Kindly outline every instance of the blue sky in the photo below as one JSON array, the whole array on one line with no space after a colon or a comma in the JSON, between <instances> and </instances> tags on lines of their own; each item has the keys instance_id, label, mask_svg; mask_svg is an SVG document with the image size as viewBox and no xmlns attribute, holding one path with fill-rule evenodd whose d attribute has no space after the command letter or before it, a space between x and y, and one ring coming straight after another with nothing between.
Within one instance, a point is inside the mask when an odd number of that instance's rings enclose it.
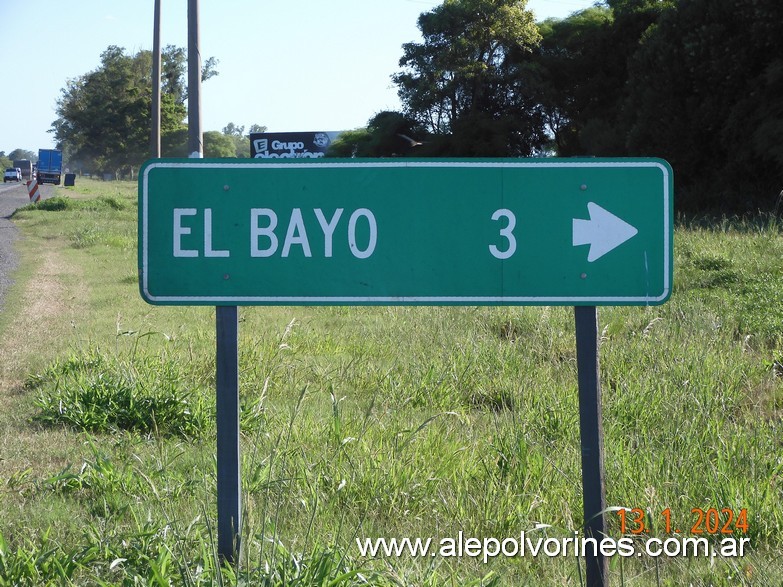
<instances>
[{"instance_id":1,"label":"blue sky","mask_svg":"<svg viewBox=\"0 0 783 587\"><path fill-rule=\"evenodd\" d=\"M416 24L419 15L442 3L438 0L200 0L200 35L202 57L217 57L219 75L202 86L202 129L221 130L229 121L239 125L263 124L273 131L341 130L362 127L375 112L400 107L390 76L397 71L403 43L421 40ZM0 91L0 152L21 148L34 151L54 146L52 136L48 131L55 117L56 102L66 82L98 67L101 53L110 45L123 46L129 53L152 48L153 0L0 0L0 52L4 57L6 75ZM162 0L162 43L187 47L187 0ZM596 0L529 0L528 6L539 20L549 17L562 17L593 4Z\"/></svg>"}]
</instances>

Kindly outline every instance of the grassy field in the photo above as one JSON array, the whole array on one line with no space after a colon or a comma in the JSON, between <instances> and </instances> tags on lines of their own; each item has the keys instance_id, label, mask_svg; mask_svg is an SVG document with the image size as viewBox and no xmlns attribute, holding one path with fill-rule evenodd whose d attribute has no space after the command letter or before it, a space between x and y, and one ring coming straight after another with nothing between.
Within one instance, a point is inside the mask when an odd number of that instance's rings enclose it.
<instances>
[{"instance_id":1,"label":"grassy field","mask_svg":"<svg viewBox=\"0 0 783 587\"><path fill-rule=\"evenodd\" d=\"M77 187L53 190L58 196L17 212L13 218L23 235L18 247L23 259L0 322L0 585L583 585L585 572L575 557L464 557L361 556L355 538L517 537L523 529L532 536L569 537L581 528L582 508L573 308L405 308L289 307L240 309L240 367L244 527L238 569L217 564L215 535L214 308L148 306L138 295L136 251L136 184L79 180ZM771 217L751 220L679 221L675 237L675 288L670 302L660 307L599 309L609 535L620 538L619 507L645 510L650 535L667 539L663 511L687 534L697 520L692 508L746 510L750 545L744 558L612 557L612 585L783 585L783 559L783 224Z\"/></svg>"}]
</instances>

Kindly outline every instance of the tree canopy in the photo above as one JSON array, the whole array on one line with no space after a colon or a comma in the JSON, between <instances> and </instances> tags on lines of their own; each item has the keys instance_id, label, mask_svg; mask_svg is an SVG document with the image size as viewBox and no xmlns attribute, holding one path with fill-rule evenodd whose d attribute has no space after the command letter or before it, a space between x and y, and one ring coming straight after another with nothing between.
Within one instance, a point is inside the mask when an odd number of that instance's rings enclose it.
<instances>
[{"instance_id":1,"label":"tree canopy","mask_svg":"<svg viewBox=\"0 0 783 587\"><path fill-rule=\"evenodd\" d=\"M418 140L427 146L415 152L421 155L486 156L524 156L546 154L565 156L655 156L669 159L676 173L678 208L691 210L720 209L734 212L775 206L783 181L783 39L778 30L783 18L783 4L775 0L607 0L565 18L534 23L525 0L445 0L443 4L420 16L418 23L423 42L403 44L402 70L393 76L403 107L401 115L419 124ZM382 131L371 125L354 133L357 146L378 142ZM362 155L364 147L358 146L352 153Z\"/></svg>"},{"instance_id":2,"label":"tree canopy","mask_svg":"<svg viewBox=\"0 0 783 587\"><path fill-rule=\"evenodd\" d=\"M129 56L122 47L110 46L101 54L99 67L88 73L68 81L57 102L56 110L58 117L51 125L58 147L63 149L72 167L99 172L116 173L136 168L148 157L151 131L152 55L150 51L141 51ZM185 124L187 91L187 55L184 49L170 45L161 50L161 143L163 156L184 156L186 150L187 128ZM215 58L208 58L202 68L202 81L217 75Z\"/></svg>"},{"instance_id":3,"label":"tree canopy","mask_svg":"<svg viewBox=\"0 0 783 587\"><path fill-rule=\"evenodd\" d=\"M419 155L426 156L430 154L426 143L422 142L417 138L428 134L417 121L398 112L390 111L382 111L371 118L366 128L343 132L329 147L328 156L333 157L394 157Z\"/></svg>"},{"instance_id":4,"label":"tree canopy","mask_svg":"<svg viewBox=\"0 0 783 587\"><path fill-rule=\"evenodd\" d=\"M250 158L250 142L249 135L252 133L259 133L266 132L267 127L256 124L251 125L247 133L245 131L245 126L236 126L233 122L229 122L222 130L223 135L231 139L234 145L234 157L241 158ZM223 155L211 155L207 150L207 146L205 143L205 156L225 156Z\"/></svg>"},{"instance_id":5,"label":"tree canopy","mask_svg":"<svg viewBox=\"0 0 783 587\"><path fill-rule=\"evenodd\" d=\"M37 161L38 156L37 153L28 150L17 148L10 152L7 156L10 160L30 160L34 162Z\"/></svg>"},{"instance_id":6,"label":"tree canopy","mask_svg":"<svg viewBox=\"0 0 783 587\"><path fill-rule=\"evenodd\" d=\"M101 54L101 64L96 70L68 81L57 103L57 117L52 126L58 146L64 149L72 166L76 168L86 167L95 171L112 173L129 168L138 167L148 154L151 128L151 82L152 57L150 51L141 51L132 56L126 54L123 48L111 46ZM186 112L184 103L187 93L185 84L186 58L182 49L168 45L162 52L161 131L163 148L176 149L171 140L180 137Z\"/></svg>"},{"instance_id":7,"label":"tree canopy","mask_svg":"<svg viewBox=\"0 0 783 587\"><path fill-rule=\"evenodd\" d=\"M526 9L527 0L445 0L443 4L420 16L417 24L423 36L423 43L405 43L399 65L405 69L393 76L406 115L420 124L434 137L439 149L431 148L432 154L453 155L529 155L537 151L545 140L537 120L537 113L523 78L518 77L515 65L522 55L529 54L539 41L540 37L531 12Z\"/></svg>"},{"instance_id":8,"label":"tree canopy","mask_svg":"<svg viewBox=\"0 0 783 587\"><path fill-rule=\"evenodd\" d=\"M629 61L628 93L624 109L627 153L658 154L669 159L686 190L684 197L703 206L726 208L739 211L770 207L776 204L783 182L783 45L778 23L783 22L783 4L775 1L743 0L683 0L671 4L648 33Z\"/></svg>"}]
</instances>

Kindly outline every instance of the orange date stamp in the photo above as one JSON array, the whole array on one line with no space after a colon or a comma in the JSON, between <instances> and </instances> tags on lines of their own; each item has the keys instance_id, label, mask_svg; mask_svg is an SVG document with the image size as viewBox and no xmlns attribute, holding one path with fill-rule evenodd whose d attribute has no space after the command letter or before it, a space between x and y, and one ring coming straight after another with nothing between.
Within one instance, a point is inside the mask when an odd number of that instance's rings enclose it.
<instances>
[{"instance_id":1,"label":"orange date stamp","mask_svg":"<svg viewBox=\"0 0 783 587\"><path fill-rule=\"evenodd\" d=\"M747 534L749 529L748 514L746 507L736 511L731 508L716 508L712 507L707 509L697 508L691 508L691 517L682 524L676 523L673 519L671 509L667 508L654 515L640 508L626 509L620 509L616 512L619 519L620 533L634 535L648 534L655 530L662 530L667 534L682 534L687 532L693 535L714 535Z\"/></svg>"}]
</instances>

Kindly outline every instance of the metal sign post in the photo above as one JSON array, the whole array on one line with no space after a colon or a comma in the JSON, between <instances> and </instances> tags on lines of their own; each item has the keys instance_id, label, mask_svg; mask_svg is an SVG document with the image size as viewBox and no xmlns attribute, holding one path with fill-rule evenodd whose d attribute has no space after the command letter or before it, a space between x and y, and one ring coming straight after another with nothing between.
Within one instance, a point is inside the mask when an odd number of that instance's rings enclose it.
<instances>
[{"instance_id":1,"label":"metal sign post","mask_svg":"<svg viewBox=\"0 0 783 587\"><path fill-rule=\"evenodd\" d=\"M240 426L238 366L238 310L236 306L218 307L216 309L216 378L217 468L218 553L225 561L234 562L240 551L241 512L240 437Z\"/></svg>"},{"instance_id":2,"label":"metal sign post","mask_svg":"<svg viewBox=\"0 0 783 587\"><path fill-rule=\"evenodd\" d=\"M603 436L599 361L598 345L599 340L597 307L593 306L576 306L575 311L575 323L577 359L583 494L583 505L585 525L584 530L585 536L600 541L605 535L605 520L606 500L605 496ZM600 550L593 557L593 551L588 548L586 552L586 587L602 587L608 584L608 560Z\"/></svg>"}]
</instances>

